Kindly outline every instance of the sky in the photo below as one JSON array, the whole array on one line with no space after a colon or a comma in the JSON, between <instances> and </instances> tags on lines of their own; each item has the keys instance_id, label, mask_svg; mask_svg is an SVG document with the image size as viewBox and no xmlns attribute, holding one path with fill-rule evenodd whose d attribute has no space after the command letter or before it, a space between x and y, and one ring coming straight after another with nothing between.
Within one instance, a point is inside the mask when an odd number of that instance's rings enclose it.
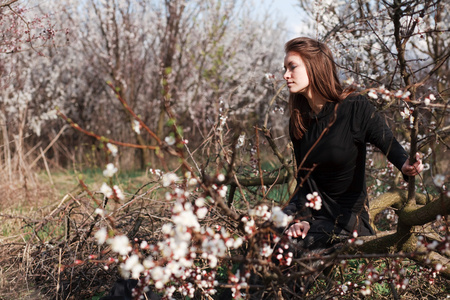
<instances>
[{"instance_id":1,"label":"sky","mask_svg":"<svg viewBox=\"0 0 450 300\"><path fill-rule=\"evenodd\" d=\"M289 30L288 34L288 38L299 37L297 36L301 35L300 30L302 23L302 12L299 6L299 0L262 0L262 7L270 7L278 11L278 13L281 17L286 18L286 26Z\"/></svg>"}]
</instances>

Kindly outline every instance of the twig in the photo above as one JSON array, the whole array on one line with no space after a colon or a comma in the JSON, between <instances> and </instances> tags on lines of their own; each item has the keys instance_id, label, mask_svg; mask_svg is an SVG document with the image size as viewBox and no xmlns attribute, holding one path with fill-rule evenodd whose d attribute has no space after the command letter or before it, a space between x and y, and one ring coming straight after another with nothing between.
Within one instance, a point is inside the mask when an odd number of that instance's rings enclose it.
<instances>
[{"instance_id":1,"label":"twig","mask_svg":"<svg viewBox=\"0 0 450 300\"><path fill-rule=\"evenodd\" d=\"M0 8L7 7L13 4L19 0L11 0L8 2L0 4Z\"/></svg>"},{"instance_id":2,"label":"twig","mask_svg":"<svg viewBox=\"0 0 450 300\"><path fill-rule=\"evenodd\" d=\"M41 155L43 159L45 168L49 178L51 185L54 186L54 184L51 173L44 154L42 148L40 148Z\"/></svg>"},{"instance_id":3,"label":"twig","mask_svg":"<svg viewBox=\"0 0 450 300\"><path fill-rule=\"evenodd\" d=\"M283 89L284 88L286 87L286 83L284 83L276 92L275 94L269 102L269 105L267 106L267 110L266 110L264 123L263 127L266 128L268 123L269 116L270 110L275 101Z\"/></svg>"},{"instance_id":4,"label":"twig","mask_svg":"<svg viewBox=\"0 0 450 300\"><path fill-rule=\"evenodd\" d=\"M45 149L46 150L40 152L42 153L30 164L30 168L32 168L37 162L53 145L59 138L68 126L67 124L63 126L58 133L53 139L50 143Z\"/></svg>"},{"instance_id":5,"label":"twig","mask_svg":"<svg viewBox=\"0 0 450 300\"><path fill-rule=\"evenodd\" d=\"M265 198L265 187L263 179L263 175L261 163L260 152L259 131L258 133L258 127L255 127L256 144L257 154L257 159L258 165L259 175L261 186L262 197Z\"/></svg>"}]
</instances>

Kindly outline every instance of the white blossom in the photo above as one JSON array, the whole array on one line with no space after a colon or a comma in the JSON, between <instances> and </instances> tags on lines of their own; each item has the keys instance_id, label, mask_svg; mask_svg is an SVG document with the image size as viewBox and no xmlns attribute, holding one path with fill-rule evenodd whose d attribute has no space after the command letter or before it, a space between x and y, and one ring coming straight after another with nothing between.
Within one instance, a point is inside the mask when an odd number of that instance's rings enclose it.
<instances>
[{"instance_id":1,"label":"white blossom","mask_svg":"<svg viewBox=\"0 0 450 300\"><path fill-rule=\"evenodd\" d=\"M145 269L143 265L139 263L135 265L134 265L132 269L131 270L131 277L134 279L139 279L140 277L141 271L142 273Z\"/></svg>"},{"instance_id":2,"label":"white blossom","mask_svg":"<svg viewBox=\"0 0 450 300\"><path fill-rule=\"evenodd\" d=\"M220 118L220 123L217 129L217 131L221 132L223 130L223 126L226 124L227 116L223 116L223 114Z\"/></svg>"},{"instance_id":3,"label":"white blossom","mask_svg":"<svg viewBox=\"0 0 450 300\"><path fill-rule=\"evenodd\" d=\"M205 198L201 197L197 198L195 201L195 205L198 207L203 207L205 204Z\"/></svg>"},{"instance_id":4,"label":"white blossom","mask_svg":"<svg viewBox=\"0 0 450 300\"><path fill-rule=\"evenodd\" d=\"M378 97L377 93L373 90L371 90L368 94L369 97L373 99L378 99Z\"/></svg>"},{"instance_id":5,"label":"white blossom","mask_svg":"<svg viewBox=\"0 0 450 300\"><path fill-rule=\"evenodd\" d=\"M445 181L445 176L441 174L437 174L437 175L433 177L433 181L436 186L441 187L444 185Z\"/></svg>"},{"instance_id":6,"label":"white blossom","mask_svg":"<svg viewBox=\"0 0 450 300\"><path fill-rule=\"evenodd\" d=\"M240 247L243 243L243 239L239 237L235 239L233 245L234 248L236 249Z\"/></svg>"},{"instance_id":7,"label":"white blossom","mask_svg":"<svg viewBox=\"0 0 450 300\"><path fill-rule=\"evenodd\" d=\"M179 179L178 177L175 173L171 172L168 172L162 176L163 186L166 187L167 187L176 182L180 180Z\"/></svg>"},{"instance_id":8,"label":"white blossom","mask_svg":"<svg viewBox=\"0 0 450 300\"><path fill-rule=\"evenodd\" d=\"M395 94L395 97L401 97L403 95L403 91L402 90L398 90Z\"/></svg>"},{"instance_id":9,"label":"white blossom","mask_svg":"<svg viewBox=\"0 0 450 300\"><path fill-rule=\"evenodd\" d=\"M354 78L352 77L350 77L343 82L348 85L352 85L354 82Z\"/></svg>"},{"instance_id":10,"label":"white blossom","mask_svg":"<svg viewBox=\"0 0 450 300\"><path fill-rule=\"evenodd\" d=\"M246 233L251 234L252 234L255 228L255 221L253 220L247 220L245 223L244 230Z\"/></svg>"},{"instance_id":11,"label":"white blossom","mask_svg":"<svg viewBox=\"0 0 450 300\"><path fill-rule=\"evenodd\" d=\"M265 78L268 80L276 78L275 77L273 74L269 73L265 73Z\"/></svg>"},{"instance_id":12,"label":"white blossom","mask_svg":"<svg viewBox=\"0 0 450 300\"><path fill-rule=\"evenodd\" d=\"M201 207L203 208L199 208L196 213L198 218L200 219L204 219L206 216L208 212L208 209L205 207Z\"/></svg>"},{"instance_id":13,"label":"white blossom","mask_svg":"<svg viewBox=\"0 0 450 300\"><path fill-rule=\"evenodd\" d=\"M104 197L111 198L113 195L113 191L109 185L105 183L103 183L100 189L100 192L104 194L106 196Z\"/></svg>"},{"instance_id":14,"label":"white blossom","mask_svg":"<svg viewBox=\"0 0 450 300\"><path fill-rule=\"evenodd\" d=\"M141 123L140 125L139 121L135 120L133 122L133 126L132 126L134 131L138 134L140 134Z\"/></svg>"},{"instance_id":15,"label":"white blossom","mask_svg":"<svg viewBox=\"0 0 450 300\"><path fill-rule=\"evenodd\" d=\"M264 244L262 248L261 246L260 252L261 256L265 257L269 257L272 254L273 250L271 246L267 244Z\"/></svg>"},{"instance_id":16,"label":"white blossom","mask_svg":"<svg viewBox=\"0 0 450 300\"><path fill-rule=\"evenodd\" d=\"M124 264L121 265L122 268L127 271L131 271L131 277L135 279L137 279L140 277L140 273L144 271L144 266L140 263L139 258L139 256L135 254L134 254L127 258L127 259Z\"/></svg>"},{"instance_id":17,"label":"white blossom","mask_svg":"<svg viewBox=\"0 0 450 300\"><path fill-rule=\"evenodd\" d=\"M101 228L94 234L94 238L97 240L97 244L100 245L104 244L106 240L107 235L107 231L105 227Z\"/></svg>"},{"instance_id":18,"label":"white blossom","mask_svg":"<svg viewBox=\"0 0 450 300\"><path fill-rule=\"evenodd\" d=\"M144 240L144 241L141 242L140 247L142 249L146 249L148 246L148 242Z\"/></svg>"},{"instance_id":19,"label":"white blossom","mask_svg":"<svg viewBox=\"0 0 450 300\"><path fill-rule=\"evenodd\" d=\"M155 265L155 264L152 257L150 256L143 260L143 265L146 269L150 269L154 267Z\"/></svg>"},{"instance_id":20,"label":"white blossom","mask_svg":"<svg viewBox=\"0 0 450 300\"><path fill-rule=\"evenodd\" d=\"M245 140L245 133L241 133L241 134L238 139L236 146L236 148L240 148L244 146Z\"/></svg>"},{"instance_id":21,"label":"white blossom","mask_svg":"<svg viewBox=\"0 0 450 300\"><path fill-rule=\"evenodd\" d=\"M164 274L164 271L162 267L158 266L157 266L150 270L150 275L152 279L156 281L162 279Z\"/></svg>"},{"instance_id":22,"label":"white blossom","mask_svg":"<svg viewBox=\"0 0 450 300\"><path fill-rule=\"evenodd\" d=\"M410 109L406 107L405 107L403 111L401 112L400 113L403 119L406 119L410 117L411 115Z\"/></svg>"},{"instance_id":23,"label":"white blossom","mask_svg":"<svg viewBox=\"0 0 450 300\"><path fill-rule=\"evenodd\" d=\"M254 216L262 218L263 220L267 220L270 219L271 215L271 214L267 205L260 205L248 211L250 216Z\"/></svg>"},{"instance_id":24,"label":"white blossom","mask_svg":"<svg viewBox=\"0 0 450 300\"><path fill-rule=\"evenodd\" d=\"M128 237L124 235L119 235L109 239L106 241L111 245L111 249L112 251L120 254L121 255L127 255L132 248L131 247L129 243Z\"/></svg>"},{"instance_id":25,"label":"white blossom","mask_svg":"<svg viewBox=\"0 0 450 300\"><path fill-rule=\"evenodd\" d=\"M118 199L120 200L124 200L125 198L125 197L123 193L120 188L116 185L114 185L113 188L115 192Z\"/></svg>"},{"instance_id":26,"label":"white blossom","mask_svg":"<svg viewBox=\"0 0 450 300\"><path fill-rule=\"evenodd\" d=\"M103 175L106 177L113 177L114 175L118 170L114 165L115 164L110 163L108 164L107 164L106 168L103 172Z\"/></svg>"},{"instance_id":27,"label":"white blossom","mask_svg":"<svg viewBox=\"0 0 450 300\"><path fill-rule=\"evenodd\" d=\"M222 197L226 197L226 193L228 188L227 186L221 186L218 190L219 195Z\"/></svg>"},{"instance_id":28,"label":"white blossom","mask_svg":"<svg viewBox=\"0 0 450 300\"><path fill-rule=\"evenodd\" d=\"M431 243L427 245L427 248L431 250L437 249L436 248L439 244L439 242L435 240L436 241L434 241Z\"/></svg>"},{"instance_id":29,"label":"white blossom","mask_svg":"<svg viewBox=\"0 0 450 300\"><path fill-rule=\"evenodd\" d=\"M109 143L106 144L108 149L114 157L115 156L116 156L118 152L118 147L116 145Z\"/></svg>"},{"instance_id":30,"label":"white blossom","mask_svg":"<svg viewBox=\"0 0 450 300\"><path fill-rule=\"evenodd\" d=\"M276 206L272 210L271 219L275 226L280 227L285 227L291 222L293 217L291 216L286 215L282 210L281 208Z\"/></svg>"},{"instance_id":31,"label":"white blossom","mask_svg":"<svg viewBox=\"0 0 450 300\"><path fill-rule=\"evenodd\" d=\"M150 173L156 175L160 177L162 176L162 171L159 169L154 169L150 168L149 171Z\"/></svg>"},{"instance_id":32,"label":"white blossom","mask_svg":"<svg viewBox=\"0 0 450 300\"><path fill-rule=\"evenodd\" d=\"M367 296L371 294L371 290L370 287L366 287L362 289L361 290L361 294L365 296Z\"/></svg>"},{"instance_id":33,"label":"white blossom","mask_svg":"<svg viewBox=\"0 0 450 300\"><path fill-rule=\"evenodd\" d=\"M160 281L156 281L155 284L155 288L158 289L162 289L164 288L164 284Z\"/></svg>"},{"instance_id":34,"label":"white blossom","mask_svg":"<svg viewBox=\"0 0 450 300\"><path fill-rule=\"evenodd\" d=\"M402 282L401 287L402 289L406 289L406 287L407 287L409 283L409 279L408 278L404 278Z\"/></svg>"},{"instance_id":35,"label":"white blossom","mask_svg":"<svg viewBox=\"0 0 450 300\"><path fill-rule=\"evenodd\" d=\"M99 216L104 217L105 215L105 214L104 210L100 208L96 208L94 213L97 215L101 215Z\"/></svg>"},{"instance_id":36,"label":"white blossom","mask_svg":"<svg viewBox=\"0 0 450 300\"><path fill-rule=\"evenodd\" d=\"M197 217L193 212L189 210L190 211L183 211L177 215L173 215L172 218L173 222L178 225L181 225L198 229L200 228Z\"/></svg>"},{"instance_id":37,"label":"white blossom","mask_svg":"<svg viewBox=\"0 0 450 300\"><path fill-rule=\"evenodd\" d=\"M313 192L312 194L308 194L306 197L308 201L306 204L307 207L310 207L316 210L320 210L322 205L322 200L320 196L319 196L317 192Z\"/></svg>"},{"instance_id":38,"label":"white blossom","mask_svg":"<svg viewBox=\"0 0 450 300\"><path fill-rule=\"evenodd\" d=\"M165 142L170 146L174 145L176 141L175 137L171 136L167 136L166 138L165 136Z\"/></svg>"},{"instance_id":39,"label":"white blossom","mask_svg":"<svg viewBox=\"0 0 450 300\"><path fill-rule=\"evenodd\" d=\"M167 234L167 235L171 233L172 232L172 228L173 228L172 224L168 223L164 224L161 228L162 233Z\"/></svg>"},{"instance_id":40,"label":"white blossom","mask_svg":"<svg viewBox=\"0 0 450 300\"><path fill-rule=\"evenodd\" d=\"M188 182L188 185L192 187L196 186L198 183L197 179L193 178L190 178Z\"/></svg>"}]
</instances>

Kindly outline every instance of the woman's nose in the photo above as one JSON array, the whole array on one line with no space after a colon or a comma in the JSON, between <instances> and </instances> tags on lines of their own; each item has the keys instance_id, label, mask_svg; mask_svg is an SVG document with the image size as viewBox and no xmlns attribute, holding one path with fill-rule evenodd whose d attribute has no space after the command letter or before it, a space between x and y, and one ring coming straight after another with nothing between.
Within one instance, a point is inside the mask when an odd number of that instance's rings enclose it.
<instances>
[{"instance_id":1,"label":"woman's nose","mask_svg":"<svg viewBox=\"0 0 450 300\"><path fill-rule=\"evenodd\" d=\"M283 76L284 79L287 80L289 79L290 75L290 74L289 70L286 70Z\"/></svg>"}]
</instances>

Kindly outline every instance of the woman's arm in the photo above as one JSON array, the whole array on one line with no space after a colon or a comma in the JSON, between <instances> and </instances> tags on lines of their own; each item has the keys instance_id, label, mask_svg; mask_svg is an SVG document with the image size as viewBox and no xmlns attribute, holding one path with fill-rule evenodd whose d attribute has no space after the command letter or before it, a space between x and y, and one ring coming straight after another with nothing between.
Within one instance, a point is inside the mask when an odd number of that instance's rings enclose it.
<instances>
[{"instance_id":1,"label":"woman's arm","mask_svg":"<svg viewBox=\"0 0 450 300\"><path fill-rule=\"evenodd\" d=\"M393 163L405 176L415 176L423 170L423 166L419 156L416 156L416 162L411 165L408 158L408 154L395 138L391 130L372 104L366 99L359 99L357 104L358 108L356 112L356 119L359 124L357 126L361 129L361 133L364 137L364 141L373 144L383 152L391 163Z\"/></svg>"}]
</instances>

